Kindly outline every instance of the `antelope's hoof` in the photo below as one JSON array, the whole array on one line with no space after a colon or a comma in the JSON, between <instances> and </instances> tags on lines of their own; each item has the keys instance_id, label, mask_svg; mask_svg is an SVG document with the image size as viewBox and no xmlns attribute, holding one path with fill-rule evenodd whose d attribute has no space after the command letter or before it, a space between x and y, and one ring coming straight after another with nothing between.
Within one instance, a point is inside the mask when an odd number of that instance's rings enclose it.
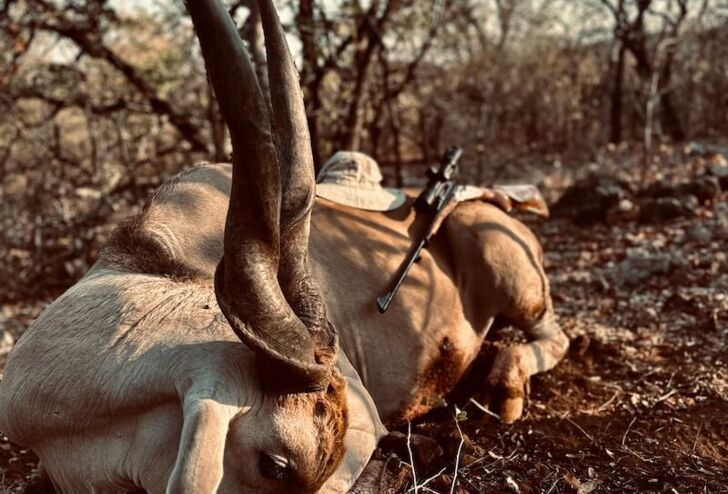
<instances>
[{"instance_id":1,"label":"antelope's hoof","mask_svg":"<svg viewBox=\"0 0 728 494\"><path fill-rule=\"evenodd\" d=\"M486 381L486 392L489 396L489 404L491 409L498 414L504 423L510 424L521 418L529 389L529 377L526 367L522 361L518 347L511 347L503 350L497 355L492 369Z\"/></svg>"}]
</instances>

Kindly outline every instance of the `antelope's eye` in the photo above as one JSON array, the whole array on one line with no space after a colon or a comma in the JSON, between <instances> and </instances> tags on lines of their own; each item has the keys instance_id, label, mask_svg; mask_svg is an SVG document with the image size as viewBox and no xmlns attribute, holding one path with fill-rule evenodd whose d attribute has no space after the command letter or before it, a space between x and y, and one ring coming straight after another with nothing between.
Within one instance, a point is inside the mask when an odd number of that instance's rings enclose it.
<instances>
[{"instance_id":1,"label":"antelope's eye","mask_svg":"<svg viewBox=\"0 0 728 494\"><path fill-rule=\"evenodd\" d=\"M273 480L286 480L290 478L291 474L290 464L288 459L282 456L270 453L260 453L259 468L262 475L267 478Z\"/></svg>"}]
</instances>

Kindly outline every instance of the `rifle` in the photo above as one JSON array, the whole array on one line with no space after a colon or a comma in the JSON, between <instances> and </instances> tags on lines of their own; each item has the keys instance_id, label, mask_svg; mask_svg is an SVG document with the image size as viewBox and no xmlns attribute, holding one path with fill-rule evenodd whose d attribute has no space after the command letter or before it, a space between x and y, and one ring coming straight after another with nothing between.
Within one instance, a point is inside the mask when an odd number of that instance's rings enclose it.
<instances>
[{"instance_id":1,"label":"rifle","mask_svg":"<svg viewBox=\"0 0 728 494\"><path fill-rule=\"evenodd\" d=\"M428 226L424 234L409 252L399 267L396 277L388 292L377 298L377 306L380 313L386 312L394 297L414 263L419 260L422 249L428 245L432 237L436 234L445 218L444 212L453 199L456 186L454 180L458 170L457 162L462 154L462 149L457 146L452 146L446 150L441 160L439 168L433 167L427 170L428 184L415 201L415 212L430 215Z\"/></svg>"}]
</instances>

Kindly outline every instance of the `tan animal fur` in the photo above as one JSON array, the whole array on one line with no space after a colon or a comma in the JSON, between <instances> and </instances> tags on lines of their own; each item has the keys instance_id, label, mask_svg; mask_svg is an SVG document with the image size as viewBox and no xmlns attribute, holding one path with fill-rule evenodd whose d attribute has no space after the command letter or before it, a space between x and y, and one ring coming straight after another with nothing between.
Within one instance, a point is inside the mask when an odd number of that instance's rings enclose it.
<instances>
[{"instance_id":1,"label":"tan animal fur","mask_svg":"<svg viewBox=\"0 0 728 494\"><path fill-rule=\"evenodd\" d=\"M253 354L237 342L218 310L212 289L214 261L221 251L229 173L228 165L205 165L179 175L156 193L140 218L121 228L89 274L45 311L14 348L0 395L2 429L14 440L36 451L63 492L79 492L75 486L94 477L90 464L106 479L95 486L98 492L121 492L135 486L162 493L174 467L181 426L178 406L199 392L209 396L226 429L205 438L218 437L219 463L233 462L243 449L278 434L301 446L303 463L327 428L309 423L315 396L296 407L275 407L260 390ZM450 216L430 249L415 267L387 315L377 313L374 296L385 287L419 227L409 207L386 214L356 210L321 200L314 208L310 254L333 323L339 329L344 357L352 362L355 372L343 363L342 370L349 378L349 420L364 432L346 445L362 444L329 483L350 486L384 431L376 414L390 425L415 418L455 385L476 355L495 317L504 316L526 331L533 343L504 351L486 382L505 391L504 418L510 421L518 417L529 375L551 368L564 354L568 341L555 324L538 243L527 228L495 207L481 203L463 204ZM219 492L246 492L247 475L228 473L249 468L238 465L225 471ZM151 258L156 260L151 274L134 272ZM175 219L158 229L158 217ZM36 387L15 376L32 376ZM144 249L136 255L129 237ZM228 426L241 432L226 438ZM269 492L281 492L277 484ZM259 433L242 432L249 427Z\"/></svg>"},{"instance_id":2,"label":"tan animal fur","mask_svg":"<svg viewBox=\"0 0 728 494\"><path fill-rule=\"evenodd\" d=\"M522 328L532 342L503 350L483 384L496 390L503 419L509 422L521 416L529 376L553 367L565 354L568 341L555 322L537 241L525 226L488 204L464 204L454 211L408 278L388 314L378 315L373 300L385 287L417 232L424 227L407 206L386 215L351 209L322 201L314 205L315 186L310 142L297 74L272 0L258 0L266 41L270 87L270 112L233 21L219 0L186 0L212 85L232 138L232 165L204 165L182 173L161 187L139 215L118 228L92 269L42 313L11 351L0 387L0 429L13 441L35 450L57 490L66 494L146 492L150 494L344 493L354 484L386 430L382 422L397 424L426 412L434 398L449 391L472 362L496 316Z\"/></svg>"}]
</instances>

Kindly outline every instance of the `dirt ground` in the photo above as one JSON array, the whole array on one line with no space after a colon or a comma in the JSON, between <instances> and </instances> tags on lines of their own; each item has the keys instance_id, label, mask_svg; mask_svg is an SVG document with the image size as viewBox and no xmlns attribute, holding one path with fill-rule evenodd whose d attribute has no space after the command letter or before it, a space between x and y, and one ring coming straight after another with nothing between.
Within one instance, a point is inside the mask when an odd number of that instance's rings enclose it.
<instances>
[{"instance_id":1,"label":"dirt ground","mask_svg":"<svg viewBox=\"0 0 728 494\"><path fill-rule=\"evenodd\" d=\"M700 207L694 217L652 225L630 221L584 226L561 219L529 223L542 240L557 313L572 342L568 356L555 370L532 379L530 398L523 418L513 425L505 425L479 410L475 402L465 400L457 421L453 407L437 410L411 426L413 431L436 439L444 451L444 460L417 474L417 492L458 493L571 493L628 492L651 493L728 493L728 309L728 193L711 206ZM35 455L2 440L0 450L0 494L18 493L35 470ZM416 492L407 459L384 455L388 468L381 481L389 492ZM0 325L16 335L43 308L43 302L3 307ZM518 337L507 329L496 337L507 340Z\"/></svg>"},{"instance_id":2,"label":"dirt ground","mask_svg":"<svg viewBox=\"0 0 728 494\"><path fill-rule=\"evenodd\" d=\"M459 478L454 492L528 493L597 492L711 493L728 492L728 346L728 269L725 239L721 247L710 241L694 241L685 233L696 227L693 220L662 227L623 226L576 229L571 224L552 222L537 228L547 251L546 259L560 321L572 339L570 354L555 370L532 379L530 402L523 419L509 427L478 411L473 403L464 407L467 418L459 423L465 440L461 452ZM675 268L649 277L634 287L618 276L625 260L640 251L665 254L678 261ZM453 419L422 423L413 430L436 437L445 449L445 457L455 458L461 438ZM451 492L453 466L447 465L449 474L433 482L435 492ZM697 224L709 224L714 219L707 214Z\"/></svg>"}]
</instances>

